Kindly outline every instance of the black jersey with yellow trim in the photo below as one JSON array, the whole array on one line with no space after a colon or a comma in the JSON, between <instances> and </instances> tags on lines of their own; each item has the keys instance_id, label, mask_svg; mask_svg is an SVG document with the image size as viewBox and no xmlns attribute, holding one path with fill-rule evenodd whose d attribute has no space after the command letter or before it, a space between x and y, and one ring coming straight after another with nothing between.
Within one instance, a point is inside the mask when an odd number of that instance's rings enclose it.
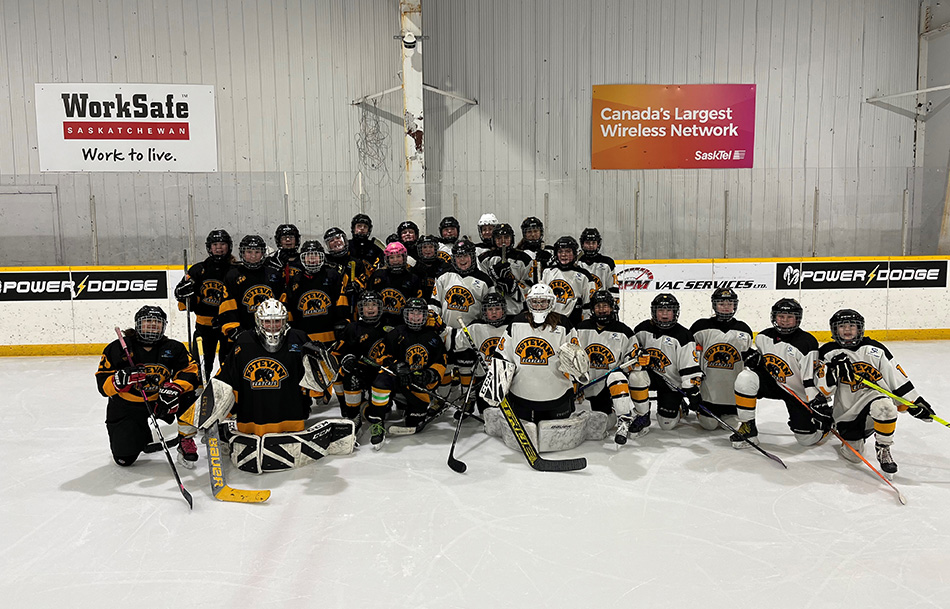
<instances>
[{"instance_id":1,"label":"black jersey with yellow trim","mask_svg":"<svg viewBox=\"0 0 950 609\"><path fill-rule=\"evenodd\" d=\"M198 383L198 366L183 343L164 336L151 345L142 344L134 334L127 331L125 337L126 342L135 364L144 368L148 379L142 386L150 402L157 400L159 386L168 381L174 382L186 392L193 391ZM139 390L118 391L113 382L113 376L117 370L131 367L119 340L115 340L108 344L103 351L96 374L99 393L105 397L140 403L144 402Z\"/></svg>"},{"instance_id":2,"label":"black jersey with yellow trim","mask_svg":"<svg viewBox=\"0 0 950 609\"><path fill-rule=\"evenodd\" d=\"M195 285L195 295L190 298L191 311L196 314L196 324L203 326L213 326L219 309L225 298L225 277L231 266L232 259L227 259L220 262L209 256L206 260L196 263L189 268L184 279L191 280ZM178 306L179 310L186 311L186 306L184 299L179 299Z\"/></svg>"},{"instance_id":3,"label":"black jersey with yellow trim","mask_svg":"<svg viewBox=\"0 0 950 609\"><path fill-rule=\"evenodd\" d=\"M263 266L253 269L248 268L242 264L236 264L231 267L225 276L224 285L225 291L224 300L218 309L218 319L224 334L229 335L234 329L239 327L244 330L253 329L255 325L254 315L258 305L268 299L275 299L279 297L279 292L272 284L268 283L269 273Z\"/></svg>"}]
</instances>

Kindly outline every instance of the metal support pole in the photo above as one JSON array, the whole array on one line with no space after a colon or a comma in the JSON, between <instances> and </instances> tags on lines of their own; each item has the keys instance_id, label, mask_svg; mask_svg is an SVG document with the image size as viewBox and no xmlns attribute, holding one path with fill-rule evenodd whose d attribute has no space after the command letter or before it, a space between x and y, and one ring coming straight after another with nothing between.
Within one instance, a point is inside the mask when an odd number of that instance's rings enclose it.
<instances>
[{"instance_id":1,"label":"metal support pole","mask_svg":"<svg viewBox=\"0 0 950 609\"><path fill-rule=\"evenodd\" d=\"M640 193L639 182L635 190L634 203L634 224L633 228L634 236L634 259L639 260L640 230Z\"/></svg>"},{"instance_id":2,"label":"metal support pole","mask_svg":"<svg viewBox=\"0 0 950 609\"><path fill-rule=\"evenodd\" d=\"M195 218L194 195L189 193L188 198L188 215L189 237L188 244L189 242L189 251L193 256L195 252L195 237L196 231L195 222Z\"/></svg>"},{"instance_id":3,"label":"metal support pole","mask_svg":"<svg viewBox=\"0 0 950 609\"><path fill-rule=\"evenodd\" d=\"M819 191L817 186L814 191L813 208L813 223L812 246L812 257L817 257L817 243L818 223L819 201Z\"/></svg>"},{"instance_id":4,"label":"metal support pole","mask_svg":"<svg viewBox=\"0 0 950 609\"><path fill-rule=\"evenodd\" d=\"M93 264L97 266L99 265L99 249L97 223L97 215L96 210L95 195L90 195L89 199L91 224L92 242Z\"/></svg>"},{"instance_id":5,"label":"metal support pole","mask_svg":"<svg viewBox=\"0 0 950 609\"><path fill-rule=\"evenodd\" d=\"M423 74L422 11L421 0L400 0L403 92L404 97L406 217L416 223L422 232L426 232L425 193L424 117L423 98Z\"/></svg>"},{"instance_id":6,"label":"metal support pole","mask_svg":"<svg viewBox=\"0 0 950 609\"><path fill-rule=\"evenodd\" d=\"M904 256L908 255L908 250L907 246L909 222L908 220L909 210L909 191L904 188L903 195L902 218L901 245L901 255Z\"/></svg>"},{"instance_id":7,"label":"metal support pole","mask_svg":"<svg viewBox=\"0 0 950 609\"><path fill-rule=\"evenodd\" d=\"M728 258L728 241L729 219L729 191L727 188L724 192L724 212L723 245L723 258Z\"/></svg>"}]
</instances>

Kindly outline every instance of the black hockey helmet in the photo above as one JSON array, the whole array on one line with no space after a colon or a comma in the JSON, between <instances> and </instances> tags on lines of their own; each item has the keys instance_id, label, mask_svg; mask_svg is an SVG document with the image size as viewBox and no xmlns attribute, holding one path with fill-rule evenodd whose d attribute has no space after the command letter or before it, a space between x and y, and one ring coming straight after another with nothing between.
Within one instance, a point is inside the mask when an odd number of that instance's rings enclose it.
<instances>
[{"instance_id":1,"label":"black hockey helmet","mask_svg":"<svg viewBox=\"0 0 950 609\"><path fill-rule=\"evenodd\" d=\"M830 319L830 327L833 340L843 347L854 347L861 343L864 334L865 320L861 314L852 309L840 309ZM857 329L855 336L848 338L843 338L840 334L840 328L845 325L855 325Z\"/></svg>"},{"instance_id":2,"label":"black hockey helmet","mask_svg":"<svg viewBox=\"0 0 950 609\"><path fill-rule=\"evenodd\" d=\"M671 294L667 293L663 293L656 296L651 303L651 318L654 324L660 328L670 328L677 322L680 311L680 305L677 299ZM659 322L657 318L657 311L663 309L674 311L672 321Z\"/></svg>"},{"instance_id":3,"label":"black hockey helmet","mask_svg":"<svg viewBox=\"0 0 950 609\"><path fill-rule=\"evenodd\" d=\"M348 240L345 233L340 227L331 227L324 232L324 242L326 246L327 252L335 256L347 255L349 248Z\"/></svg>"},{"instance_id":4,"label":"black hockey helmet","mask_svg":"<svg viewBox=\"0 0 950 609\"><path fill-rule=\"evenodd\" d=\"M388 245L396 242L400 242L399 235L395 233L392 233L387 236L385 241L387 246Z\"/></svg>"},{"instance_id":5,"label":"black hockey helmet","mask_svg":"<svg viewBox=\"0 0 950 609\"><path fill-rule=\"evenodd\" d=\"M250 269L255 269L260 268L263 264L263 259L266 252L266 244L263 238L259 235L247 235L241 239L239 246L239 255L244 266ZM246 261L245 254L253 250L258 250L261 255L260 259L255 262Z\"/></svg>"},{"instance_id":6,"label":"black hockey helmet","mask_svg":"<svg viewBox=\"0 0 950 609\"><path fill-rule=\"evenodd\" d=\"M583 230L579 239L580 245L584 253L594 255L599 253L602 243L602 238L598 229L589 227ZM593 249L589 249L584 245L589 242L595 242L597 246Z\"/></svg>"},{"instance_id":7,"label":"black hockey helmet","mask_svg":"<svg viewBox=\"0 0 950 609\"><path fill-rule=\"evenodd\" d=\"M771 321L773 325L780 334L788 334L792 333L800 327L803 314L803 309L799 302L791 298L783 298L775 302L771 309ZM777 322L777 314L789 314L795 316L796 322L794 326L787 328L779 326Z\"/></svg>"},{"instance_id":8,"label":"black hockey helmet","mask_svg":"<svg viewBox=\"0 0 950 609\"><path fill-rule=\"evenodd\" d=\"M539 218L532 216L528 216L521 224L522 235L526 242L532 244L539 243L544 238L544 227L542 222ZM532 229L539 229L540 234L537 240L532 240L528 239L526 233Z\"/></svg>"},{"instance_id":9,"label":"black hockey helmet","mask_svg":"<svg viewBox=\"0 0 950 609\"><path fill-rule=\"evenodd\" d=\"M351 221L351 233L355 239L357 237L355 230L357 224L363 224L367 226L367 232L364 238L368 238L372 234L373 226L372 219L368 215L360 213L354 216Z\"/></svg>"},{"instance_id":10,"label":"black hockey helmet","mask_svg":"<svg viewBox=\"0 0 950 609\"><path fill-rule=\"evenodd\" d=\"M412 221L408 220L399 224L397 228L396 233L401 241L405 244L414 242L418 239L420 231L417 224ZM408 230L412 230L414 234L413 239L407 241L404 237L403 233Z\"/></svg>"},{"instance_id":11,"label":"black hockey helmet","mask_svg":"<svg viewBox=\"0 0 950 609\"><path fill-rule=\"evenodd\" d=\"M497 247L501 247L503 246L497 242L500 237L509 237L507 245L510 248L514 243L514 231L512 226L507 223L501 223L496 225L492 234L493 244Z\"/></svg>"},{"instance_id":12,"label":"black hockey helmet","mask_svg":"<svg viewBox=\"0 0 950 609\"><path fill-rule=\"evenodd\" d=\"M496 292L492 291L485 295L481 303L481 317L487 323L495 327L499 327L505 324L506 318L506 305L505 298Z\"/></svg>"},{"instance_id":13,"label":"black hockey helmet","mask_svg":"<svg viewBox=\"0 0 950 609\"><path fill-rule=\"evenodd\" d=\"M373 290L363 290L358 296L356 304L356 310L357 314L362 321L371 324L378 322L382 315L383 300L379 293ZM376 312L371 316L366 313L366 308L367 303L376 303Z\"/></svg>"},{"instance_id":14,"label":"black hockey helmet","mask_svg":"<svg viewBox=\"0 0 950 609\"><path fill-rule=\"evenodd\" d=\"M407 300L402 312L404 323L412 330L419 330L426 325L428 314L428 306L425 300L421 298L411 298ZM421 320L419 315L411 315L415 311L422 311Z\"/></svg>"},{"instance_id":15,"label":"black hockey helmet","mask_svg":"<svg viewBox=\"0 0 950 609\"><path fill-rule=\"evenodd\" d=\"M421 235L416 243L416 252L419 259L429 261L436 259L438 256L438 249L439 251L438 241L434 235Z\"/></svg>"},{"instance_id":16,"label":"black hockey helmet","mask_svg":"<svg viewBox=\"0 0 950 609\"><path fill-rule=\"evenodd\" d=\"M458 241L453 245L452 252L452 263L456 270L461 273L470 273L475 269L476 259L475 261L476 246L470 241L464 239ZM459 268L458 261L458 257L467 255L470 259L470 265L464 269Z\"/></svg>"},{"instance_id":17,"label":"black hockey helmet","mask_svg":"<svg viewBox=\"0 0 950 609\"><path fill-rule=\"evenodd\" d=\"M280 224L275 232L275 241L278 249L281 249L281 239L286 236L292 236L295 240L292 249L296 250L300 244L300 233L297 227L293 224Z\"/></svg>"},{"instance_id":18,"label":"black hockey helmet","mask_svg":"<svg viewBox=\"0 0 950 609\"><path fill-rule=\"evenodd\" d=\"M733 319L738 308L738 304L739 300L736 292L730 288L717 288L713 293L711 297L712 309L717 320L721 322L727 322ZM733 308L732 312L726 313L721 313L716 305L721 302L733 302Z\"/></svg>"},{"instance_id":19,"label":"black hockey helmet","mask_svg":"<svg viewBox=\"0 0 950 609\"><path fill-rule=\"evenodd\" d=\"M157 306L146 305L140 308L135 314L134 318L135 330L138 340L144 344L153 344L160 340L164 335L168 319L166 314L163 309ZM159 325L159 329L154 328L157 322Z\"/></svg>"},{"instance_id":20,"label":"black hockey helmet","mask_svg":"<svg viewBox=\"0 0 950 609\"><path fill-rule=\"evenodd\" d=\"M451 242L459 237L460 227L459 221L454 216L447 216L440 221L439 228L439 234L441 238L447 240L446 243ZM444 235L444 229L455 228L455 234L450 236Z\"/></svg>"},{"instance_id":21,"label":"black hockey helmet","mask_svg":"<svg viewBox=\"0 0 950 609\"><path fill-rule=\"evenodd\" d=\"M597 290L590 296L590 308L593 316L599 324L604 325L617 319L616 302L613 295L607 290ZM597 304L608 304L611 308L606 314L597 312L596 307Z\"/></svg>"},{"instance_id":22,"label":"black hockey helmet","mask_svg":"<svg viewBox=\"0 0 950 609\"><path fill-rule=\"evenodd\" d=\"M569 267L577 261L578 243L574 237L570 236L562 236L553 244L555 262L559 268L563 269ZM572 259L570 263L562 264L558 256L559 252L565 249L571 250L572 255Z\"/></svg>"},{"instance_id":23,"label":"black hockey helmet","mask_svg":"<svg viewBox=\"0 0 950 609\"><path fill-rule=\"evenodd\" d=\"M309 240L304 242L300 249L300 263L307 272L311 274L318 272L323 266L326 258L324 249L320 242L315 240Z\"/></svg>"},{"instance_id":24,"label":"black hockey helmet","mask_svg":"<svg viewBox=\"0 0 950 609\"><path fill-rule=\"evenodd\" d=\"M208 233L206 240L206 248L207 252L215 262L221 262L230 258L233 245L232 238L226 230L222 229L215 229ZM225 254L217 255L212 254L212 243L225 243L227 246L227 251Z\"/></svg>"}]
</instances>

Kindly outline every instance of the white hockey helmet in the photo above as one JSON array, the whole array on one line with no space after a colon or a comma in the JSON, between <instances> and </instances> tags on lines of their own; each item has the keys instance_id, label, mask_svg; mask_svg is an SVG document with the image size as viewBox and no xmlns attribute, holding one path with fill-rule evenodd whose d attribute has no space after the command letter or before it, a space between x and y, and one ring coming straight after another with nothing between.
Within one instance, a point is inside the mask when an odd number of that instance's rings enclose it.
<instances>
[{"instance_id":1,"label":"white hockey helmet","mask_svg":"<svg viewBox=\"0 0 950 609\"><path fill-rule=\"evenodd\" d=\"M270 298L259 304L255 312L255 319L256 329L267 351L273 353L280 349L289 330L287 319L288 315L286 308L280 301Z\"/></svg>"},{"instance_id":2,"label":"white hockey helmet","mask_svg":"<svg viewBox=\"0 0 950 609\"><path fill-rule=\"evenodd\" d=\"M480 227L489 225L494 226L498 224L497 217L492 213L484 213L479 219L477 225Z\"/></svg>"},{"instance_id":3,"label":"white hockey helmet","mask_svg":"<svg viewBox=\"0 0 950 609\"><path fill-rule=\"evenodd\" d=\"M532 286L527 295L525 300L528 310L531 314L535 323L540 324L544 322L549 314L553 311L556 301L556 297L552 289L548 284L539 283Z\"/></svg>"}]
</instances>

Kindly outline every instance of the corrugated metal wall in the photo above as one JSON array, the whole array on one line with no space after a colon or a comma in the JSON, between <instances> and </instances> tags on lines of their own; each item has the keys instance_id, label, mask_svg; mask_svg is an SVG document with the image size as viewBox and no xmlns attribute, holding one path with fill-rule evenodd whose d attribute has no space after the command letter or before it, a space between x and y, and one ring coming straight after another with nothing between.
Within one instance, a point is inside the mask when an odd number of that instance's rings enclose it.
<instances>
[{"instance_id":1,"label":"corrugated metal wall","mask_svg":"<svg viewBox=\"0 0 950 609\"><path fill-rule=\"evenodd\" d=\"M913 121L862 102L868 96L915 89L917 10L916 0L608 0L594 1L431 0L424 3L426 83L480 100L474 107L426 92L428 219L432 227L442 215L456 213L469 230L484 210L516 224L528 214L546 217L550 236L597 224L605 232L608 253L617 257L810 256L816 187L820 222L815 249L822 255L899 254L903 194L913 162ZM176 263L193 225L200 244L209 228L225 226L236 236L259 231L269 240L275 225L289 217L310 237L333 225L346 225L360 205L353 186L362 167L366 207L382 236L405 216L402 171L402 98L397 92L365 114L348 102L399 84L398 0L229 1L219 0L0 0L0 191L0 227L14 214L11 191L53 187L60 235L48 235L39 219L29 235L1 235L0 252L7 261L23 246L34 248L39 263L152 263ZM213 84L218 98L219 174L39 173L32 94L34 82L141 82ZM756 170L590 171L590 86L605 83L757 83ZM362 117L379 124L365 155L357 152ZM35 236L59 239L61 249L37 247ZM915 209L913 229L934 221ZM913 253L928 253L936 243L920 242Z\"/></svg>"}]
</instances>

